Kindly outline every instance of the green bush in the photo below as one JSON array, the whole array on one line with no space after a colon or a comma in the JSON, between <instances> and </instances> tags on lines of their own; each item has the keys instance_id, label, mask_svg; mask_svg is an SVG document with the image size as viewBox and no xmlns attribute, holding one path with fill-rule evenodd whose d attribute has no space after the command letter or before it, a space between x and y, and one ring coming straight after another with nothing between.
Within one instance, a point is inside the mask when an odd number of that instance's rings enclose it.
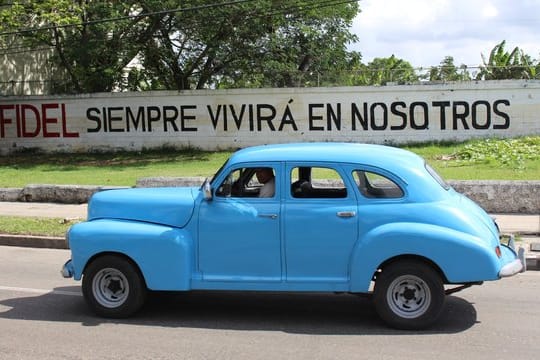
<instances>
[{"instance_id":1,"label":"green bush","mask_svg":"<svg viewBox=\"0 0 540 360\"><path fill-rule=\"evenodd\" d=\"M536 160L540 159L540 137L526 137L515 139L487 139L476 141L466 145L451 156L458 164L473 164L486 163L501 167L509 167L514 169L525 170L525 160Z\"/></svg>"}]
</instances>

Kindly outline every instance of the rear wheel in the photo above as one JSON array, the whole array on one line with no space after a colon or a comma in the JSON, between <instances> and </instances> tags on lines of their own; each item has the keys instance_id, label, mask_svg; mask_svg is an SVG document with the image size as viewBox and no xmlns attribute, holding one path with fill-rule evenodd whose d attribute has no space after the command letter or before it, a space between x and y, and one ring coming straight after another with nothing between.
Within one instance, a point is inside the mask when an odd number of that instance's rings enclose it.
<instances>
[{"instance_id":1,"label":"rear wheel","mask_svg":"<svg viewBox=\"0 0 540 360\"><path fill-rule=\"evenodd\" d=\"M141 308L145 301L147 290L144 281L137 268L128 260L119 256L111 255L106 255L96 259L89 264L86 270L83 278L82 287L84 298L91 309L97 314L101 316L113 318L123 318L131 315Z\"/></svg>"},{"instance_id":2,"label":"rear wheel","mask_svg":"<svg viewBox=\"0 0 540 360\"><path fill-rule=\"evenodd\" d=\"M444 304L445 297L443 284L440 276L433 268L421 262L413 261L401 261L389 265L377 275L374 292L375 307L380 317L390 326L400 329L421 329L432 325L439 317Z\"/></svg>"}]
</instances>

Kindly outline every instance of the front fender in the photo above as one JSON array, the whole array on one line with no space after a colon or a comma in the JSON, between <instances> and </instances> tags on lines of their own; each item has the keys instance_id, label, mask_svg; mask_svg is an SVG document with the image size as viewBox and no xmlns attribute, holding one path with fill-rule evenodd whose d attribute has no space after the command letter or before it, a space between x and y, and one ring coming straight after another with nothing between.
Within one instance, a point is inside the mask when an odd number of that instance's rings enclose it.
<instances>
[{"instance_id":1,"label":"front fender","mask_svg":"<svg viewBox=\"0 0 540 360\"><path fill-rule=\"evenodd\" d=\"M498 279L501 262L497 257L494 249L490 247L490 242L465 233L435 225L414 223L392 223L375 228L363 236L357 244L353 252L351 260L351 292L367 292L374 274L384 262L390 259L405 255L423 257L435 263L441 270L449 283L463 283Z\"/></svg>"},{"instance_id":2,"label":"front fender","mask_svg":"<svg viewBox=\"0 0 540 360\"><path fill-rule=\"evenodd\" d=\"M79 223L71 227L68 234L69 244L72 254L72 259L74 270L74 277L77 281L81 279L85 268L91 258L102 253L117 253L127 256L139 267L149 289L154 290L189 290L191 285L190 281L193 267L193 242L191 236L186 230L154 224L131 221L107 219Z\"/></svg>"}]
</instances>

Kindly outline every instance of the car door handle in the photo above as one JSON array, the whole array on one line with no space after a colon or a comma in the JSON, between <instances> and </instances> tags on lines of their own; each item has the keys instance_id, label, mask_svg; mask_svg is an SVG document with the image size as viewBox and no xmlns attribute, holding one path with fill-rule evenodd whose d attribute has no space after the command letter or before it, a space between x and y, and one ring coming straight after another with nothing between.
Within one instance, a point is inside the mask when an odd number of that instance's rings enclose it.
<instances>
[{"instance_id":1,"label":"car door handle","mask_svg":"<svg viewBox=\"0 0 540 360\"><path fill-rule=\"evenodd\" d=\"M257 216L265 218L275 219L279 216L276 214L260 214Z\"/></svg>"},{"instance_id":2,"label":"car door handle","mask_svg":"<svg viewBox=\"0 0 540 360\"><path fill-rule=\"evenodd\" d=\"M356 212L354 211L341 211L336 213L338 217L348 218L356 216Z\"/></svg>"}]
</instances>

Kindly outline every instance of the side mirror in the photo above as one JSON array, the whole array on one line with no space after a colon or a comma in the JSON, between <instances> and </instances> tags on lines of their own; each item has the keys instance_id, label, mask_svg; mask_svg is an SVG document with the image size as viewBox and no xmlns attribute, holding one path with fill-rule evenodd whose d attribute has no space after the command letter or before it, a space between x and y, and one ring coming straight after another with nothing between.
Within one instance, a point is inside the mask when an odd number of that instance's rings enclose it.
<instances>
[{"instance_id":1,"label":"side mirror","mask_svg":"<svg viewBox=\"0 0 540 360\"><path fill-rule=\"evenodd\" d=\"M208 201L212 200L212 189L209 181L206 179L203 184L202 186L202 190L204 195L204 199Z\"/></svg>"}]
</instances>

